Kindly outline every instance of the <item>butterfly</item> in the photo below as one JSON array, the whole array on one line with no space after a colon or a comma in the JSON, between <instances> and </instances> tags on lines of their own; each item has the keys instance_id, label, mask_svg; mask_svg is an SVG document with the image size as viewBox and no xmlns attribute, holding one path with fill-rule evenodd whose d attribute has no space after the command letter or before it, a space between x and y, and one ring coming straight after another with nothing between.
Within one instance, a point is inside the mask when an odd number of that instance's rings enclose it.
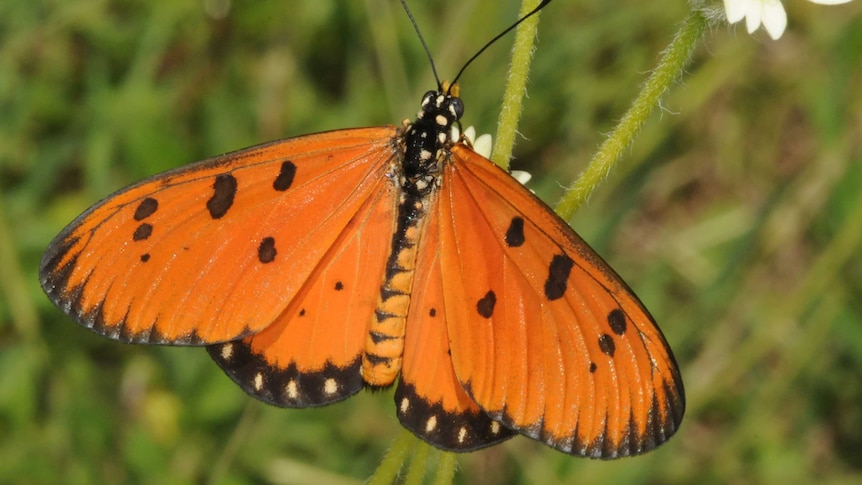
<instances>
[{"instance_id":1,"label":"butterfly","mask_svg":"<svg viewBox=\"0 0 862 485\"><path fill-rule=\"evenodd\" d=\"M685 405L683 386L671 349L651 316L627 285L554 211L497 165L475 152L459 128L464 108L455 86L441 85L423 96L417 120L400 125L337 130L263 144L164 172L110 195L75 219L49 245L40 264L40 284L53 303L82 325L108 338L130 343L204 346L223 371L251 396L277 406L296 408L330 405L366 388L395 387L398 420L418 437L443 450L462 452L480 449L521 433L568 454L611 459L643 453L666 441L679 428Z\"/></svg>"},{"instance_id":2,"label":"butterfly","mask_svg":"<svg viewBox=\"0 0 862 485\"><path fill-rule=\"evenodd\" d=\"M470 140L458 132L463 105L454 87L440 88L424 94L417 120L400 125L338 130L267 143L161 173L107 197L74 220L47 248L39 268L42 287L51 300L70 317L99 334L122 342L205 346L216 363L250 395L277 406L298 408L334 404L365 388L385 388L398 382L395 397L398 418L407 429L439 449L463 452L486 447L521 433L566 453L603 459L640 454L666 441L677 429L684 413L684 393L679 371L667 342L646 309L619 276L549 207L502 169L472 150Z\"/></svg>"}]
</instances>

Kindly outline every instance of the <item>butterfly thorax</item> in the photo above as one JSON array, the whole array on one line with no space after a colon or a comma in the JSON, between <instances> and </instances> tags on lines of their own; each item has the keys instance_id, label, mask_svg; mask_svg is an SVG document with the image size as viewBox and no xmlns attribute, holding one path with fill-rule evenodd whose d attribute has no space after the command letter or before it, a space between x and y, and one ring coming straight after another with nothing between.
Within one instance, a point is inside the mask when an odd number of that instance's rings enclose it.
<instances>
[{"instance_id":1,"label":"butterfly thorax","mask_svg":"<svg viewBox=\"0 0 862 485\"><path fill-rule=\"evenodd\" d=\"M420 110L415 121L407 127L404 137L405 153L401 168L405 180L404 190L409 192L415 189L417 196L431 189L425 182L432 182L439 171L439 164L447 155L449 148L455 140L452 140L452 126L459 120L463 113L463 104L459 98L440 91L429 91L423 97Z\"/></svg>"},{"instance_id":2,"label":"butterfly thorax","mask_svg":"<svg viewBox=\"0 0 862 485\"><path fill-rule=\"evenodd\" d=\"M397 226L390 243L390 250L375 313L370 326L363 362L363 379L372 386L387 386L393 383L401 368L406 320L409 308L417 256L424 228L426 208L430 206L442 164L449 158L449 149L457 140L452 140L452 127L460 118L463 113L463 104L459 98L441 90L427 92L423 97L420 110L415 121L406 125L399 143L404 155L394 169L394 176L400 191L399 204L397 208Z\"/></svg>"}]
</instances>

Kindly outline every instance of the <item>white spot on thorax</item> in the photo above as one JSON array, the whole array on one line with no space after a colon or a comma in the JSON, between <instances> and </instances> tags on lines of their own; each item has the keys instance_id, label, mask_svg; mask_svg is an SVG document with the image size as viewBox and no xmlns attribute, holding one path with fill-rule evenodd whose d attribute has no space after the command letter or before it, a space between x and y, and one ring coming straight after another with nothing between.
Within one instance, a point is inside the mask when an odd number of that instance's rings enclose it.
<instances>
[{"instance_id":1,"label":"white spot on thorax","mask_svg":"<svg viewBox=\"0 0 862 485\"><path fill-rule=\"evenodd\" d=\"M435 122L440 126L447 126L448 124L448 120L445 116L441 115L437 115L435 118Z\"/></svg>"}]
</instances>

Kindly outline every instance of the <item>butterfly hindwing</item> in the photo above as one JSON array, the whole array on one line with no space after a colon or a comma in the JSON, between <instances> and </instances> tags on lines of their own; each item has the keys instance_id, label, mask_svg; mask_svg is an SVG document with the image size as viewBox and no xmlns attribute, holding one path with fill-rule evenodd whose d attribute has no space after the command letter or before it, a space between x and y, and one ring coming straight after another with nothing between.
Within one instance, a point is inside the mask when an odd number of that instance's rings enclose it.
<instances>
[{"instance_id":1,"label":"butterfly hindwing","mask_svg":"<svg viewBox=\"0 0 862 485\"><path fill-rule=\"evenodd\" d=\"M364 383L360 370L362 353L365 349L369 323L373 317L389 247L380 243L379 234L390 234L394 229L394 213L397 200L394 186L384 178L380 178L372 196L343 229L315 269L279 317L261 332L238 341L208 346L209 353L228 375L249 394L271 404L284 407L320 406L341 400L359 391Z\"/></svg>"},{"instance_id":2,"label":"butterfly hindwing","mask_svg":"<svg viewBox=\"0 0 862 485\"><path fill-rule=\"evenodd\" d=\"M56 305L84 325L108 337L129 342L205 344L229 341L261 331L279 317L346 227L384 179L394 153L390 141L397 130L392 126L323 133L270 143L193 164L155 176L108 197L75 220L56 237L44 254L39 272L43 288Z\"/></svg>"},{"instance_id":3,"label":"butterfly hindwing","mask_svg":"<svg viewBox=\"0 0 862 485\"><path fill-rule=\"evenodd\" d=\"M557 215L505 172L461 145L452 148L453 162L445 167L439 205L441 225L440 250L446 314L455 373L469 395L489 415L509 427L567 453L594 457L611 458L642 453L667 440L681 422L684 406L684 394L677 366L658 327L630 289Z\"/></svg>"},{"instance_id":4,"label":"butterfly hindwing","mask_svg":"<svg viewBox=\"0 0 862 485\"><path fill-rule=\"evenodd\" d=\"M400 380L395 393L395 403L400 423L419 437L439 448L451 451L465 452L489 446L512 437L515 433L487 416L466 393L455 375L449 351L449 341L443 295L444 284L440 267L439 238L437 211L432 211L429 215L422 249L419 257L406 329L403 367Z\"/></svg>"}]
</instances>

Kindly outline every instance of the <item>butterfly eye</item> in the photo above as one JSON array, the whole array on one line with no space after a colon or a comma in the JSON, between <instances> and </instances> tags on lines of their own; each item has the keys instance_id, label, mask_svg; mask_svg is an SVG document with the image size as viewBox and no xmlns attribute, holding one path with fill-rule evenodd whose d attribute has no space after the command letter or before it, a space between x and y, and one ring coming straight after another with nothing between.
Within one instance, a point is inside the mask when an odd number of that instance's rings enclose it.
<instances>
[{"instance_id":1,"label":"butterfly eye","mask_svg":"<svg viewBox=\"0 0 862 485\"><path fill-rule=\"evenodd\" d=\"M454 117L454 121L459 120L462 116L464 111L464 107L463 103L460 98L453 97L449 99L449 108L450 112Z\"/></svg>"},{"instance_id":2,"label":"butterfly eye","mask_svg":"<svg viewBox=\"0 0 862 485\"><path fill-rule=\"evenodd\" d=\"M428 91L422 96L421 106L424 107L426 106L434 100L437 95L437 91Z\"/></svg>"}]
</instances>

